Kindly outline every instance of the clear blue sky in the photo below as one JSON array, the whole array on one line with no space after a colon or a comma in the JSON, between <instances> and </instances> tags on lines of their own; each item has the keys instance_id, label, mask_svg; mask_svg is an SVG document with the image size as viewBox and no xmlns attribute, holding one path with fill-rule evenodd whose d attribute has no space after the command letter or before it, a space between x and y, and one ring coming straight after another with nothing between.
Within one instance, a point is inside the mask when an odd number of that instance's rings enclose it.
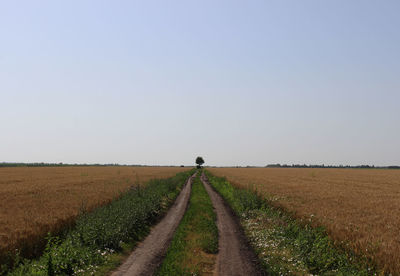
<instances>
[{"instance_id":1,"label":"clear blue sky","mask_svg":"<svg viewBox=\"0 0 400 276\"><path fill-rule=\"evenodd\" d=\"M197 155L203 156L207 165L262 165L273 163L373 164L377 165L400 164L400 1L337 0L327 1L218 1L10 1L0 1L0 161L89 163L170 164L193 164Z\"/></svg>"}]
</instances>

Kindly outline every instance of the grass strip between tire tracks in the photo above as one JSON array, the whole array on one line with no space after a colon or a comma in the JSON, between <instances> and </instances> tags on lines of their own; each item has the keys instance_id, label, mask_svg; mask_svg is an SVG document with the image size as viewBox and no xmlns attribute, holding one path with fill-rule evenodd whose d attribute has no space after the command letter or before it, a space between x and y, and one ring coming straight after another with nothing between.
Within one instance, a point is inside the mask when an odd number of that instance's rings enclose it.
<instances>
[{"instance_id":1,"label":"grass strip between tire tracks","mask_svg":"<svg viewBox=\"0 0 400 276\"><path fill-rule=\"evenodd\" d=\"M139 188L128 191L108 205L96 209L92 212L84 214L77 219L76 226L66 234L64 238L49 236L45 253L37 260L20 260L13 269L3 268L3 274L9 272L9 275L94 275L99 269L103 270L112 263L116 264L118 260L113 253L126 251L129 246L142 239L148 234L150 226L158 221L172 204L190 175L194 173L194 169L187 172L179 173L173 178L152 180L143 188Z\"/></svg>"},{"instance_id":2,"label":"grass strip between tire tracks","mask_svg":"<svg viewBox=\"0 0 400 276\"><path fill-rule=\"evenodd\" d=\"M323 228L313 228L292 218L290 214L281 209L275 208L253 191L237 188L232 185L224 178L214 176L205 170L207 178L214 189L221 195L234 211L239 218L242 226L265 271L270 275L382 275L372 268L366 259L360 257L336 247Z\"/></svg>"},{"instance_id":3,"label":"grass strip between tire tracks","mask_svg":"<svg viewBox=\"0 0 400 276\"><path fill-rule=\"evenodd\" d=\"M156 274L159 275L199 275L212 273L216 259L216 254L218 250L218 229L216 223L216 217L211 200L203 185L200 180L201 171L197 175L193 182L191 196L188 208L176 232L162 264Z\"/></svg>"}]
</instances>

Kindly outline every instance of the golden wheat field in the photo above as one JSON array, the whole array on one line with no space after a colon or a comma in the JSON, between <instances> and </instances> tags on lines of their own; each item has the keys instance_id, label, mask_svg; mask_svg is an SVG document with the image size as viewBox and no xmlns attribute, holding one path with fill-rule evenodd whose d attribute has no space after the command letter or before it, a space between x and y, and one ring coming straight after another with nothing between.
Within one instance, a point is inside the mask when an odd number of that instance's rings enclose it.
<instances>
[{"instance_id":1,"label":"golden wheat field","mask_svg":"<svg viewBox=\"0 0 400 276\"><path fill-rule=\"evenodd\" d=\"M100 167L90 167L78 166L76 167L33 167L11 168L0 168L0 256L16 248L20 248L27 253L35 254L35 247L48 231L58 231L72 222L76 216L83 208L89 210L108 202L114 198L121 192L126 190L130 187L154 178L166 178L188 169L177 167L128 167L122 166Z\"/></svg>"},{"instance_id":2,"label":"golden wheat field","mask_svg":"<svg viewBox=\"0 0 400 276\"><path fill-rule=\"evenodd\" d=\"M268 199L294 213L297 217L311 221L316 225L325 226L329 234L336 242L346 244L354 251L369 258L387 271L400 272L400 170L368 169L323 169L301 168L209 168L210 172L218 176L224 176L235 185L247 188L256 189Z\"/></svg>"}]
</instances>

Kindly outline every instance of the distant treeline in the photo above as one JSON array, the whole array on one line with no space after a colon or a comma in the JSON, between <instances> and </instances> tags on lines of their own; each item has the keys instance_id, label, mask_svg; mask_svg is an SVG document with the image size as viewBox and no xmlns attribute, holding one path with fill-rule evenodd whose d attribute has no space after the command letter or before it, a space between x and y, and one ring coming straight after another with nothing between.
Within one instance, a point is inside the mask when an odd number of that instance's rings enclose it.
<instances>
[{"instance_id":1,"label":"distant treeline","mask_svg":"<svg viewBox=\"0 0 400 276\"><path fill-rule=\"evenodd\" d=\"M0 162L0 167L57 167L78 166L128 166L141 167L145 167L148 165L127 165L114 163L106 164L75 164L55 163L46 163L42 162L32 163L22 163L4 162Z\"/></svg>"},{"instance_id":2,"label":"distant treeline","mask_svg":"<svg viewBox=\"0 0 400 276\"><path fill-rule=\"evenodd\" d=\"M400 169L400 166L395 165L387 166L364 165L350 166L352 165L323 165L325 164L319 165L295 164L287 165L289 164L281 164L277 163L279 164L269 164L265 166L228 166L225 168L279 168L338 168L359 169ZM209 166L214 168L218 168L218 166Z\"/></svg>"},{"instance_id":3,"label":"distant treeline","mask_svg":"<svg viewBox=\"0 0 400 276\"><path fill-rule=\"evenodd\" d=\"M325 164L320 165L316 165L298 164L291 164L293 165L284 164L282 165L278 163L279 164L269 164L264 167L273 168L346 168L367 169L371 169L375 168L382 169L400 169L400 166L384 166L364 165L351 166L349 165L323 165Z\"/></svg>"}]
</instances>

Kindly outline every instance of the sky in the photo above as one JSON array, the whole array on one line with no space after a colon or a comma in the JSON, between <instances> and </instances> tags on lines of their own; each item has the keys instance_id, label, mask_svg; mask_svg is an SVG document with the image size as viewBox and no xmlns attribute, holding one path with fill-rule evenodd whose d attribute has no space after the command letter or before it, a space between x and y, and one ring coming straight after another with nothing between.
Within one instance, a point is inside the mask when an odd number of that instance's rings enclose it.
<instances>
[{"instance_id":1,"label":"sky","mask_svg":"<svg viewBox=\"0 0 400 276\"><path fill-rule=\"evenodd\" d=\"M10 1L0 1L0 162L110 163L160 165L192 165L197 156L203 156L206 165L228 166L263 165L272 163L291 164L349 164L400 165L400 1L340 0L324 1L316 0L236 1L232 0L172 1L103 1L99 0L69 1Z\"/></svg>"}]
</instances>

